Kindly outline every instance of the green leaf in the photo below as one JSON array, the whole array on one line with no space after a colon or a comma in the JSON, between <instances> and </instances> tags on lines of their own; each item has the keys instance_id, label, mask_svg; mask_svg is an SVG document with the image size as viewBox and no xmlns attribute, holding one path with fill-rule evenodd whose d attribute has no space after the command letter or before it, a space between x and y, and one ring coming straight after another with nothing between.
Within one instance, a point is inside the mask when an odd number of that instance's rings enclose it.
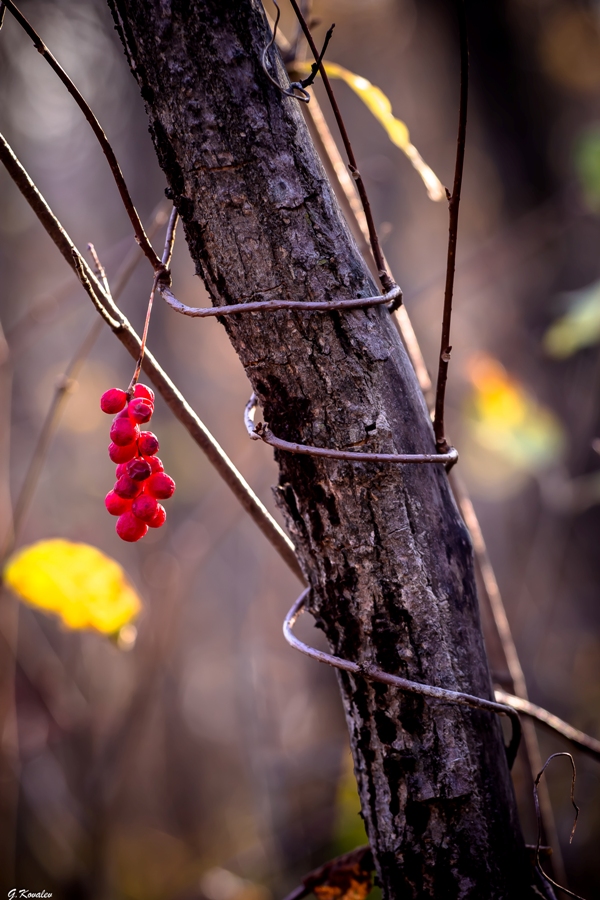
<instances>
[{"instance_id":1,"label":"green leaf","mask_svg":"<svg viewBox=\"0 0 600 900\"><path fill-rule=\"evenodd\" d=\"M596 344L600 339L600 280L581 290L566 294L570 299L570 309L562 316L555 321L546 332L543 339L543 345L547 353L552 357L561 359L569 357L582 348Z\"/></svg>"}]
</instances>

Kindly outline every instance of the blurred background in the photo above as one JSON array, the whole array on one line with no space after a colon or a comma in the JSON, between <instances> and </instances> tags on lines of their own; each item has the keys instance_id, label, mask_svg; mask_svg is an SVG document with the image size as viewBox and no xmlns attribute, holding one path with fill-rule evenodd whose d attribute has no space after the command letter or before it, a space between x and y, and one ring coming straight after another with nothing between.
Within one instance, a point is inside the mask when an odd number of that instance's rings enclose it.
<instances>
[{"instance_id":1,"label":"blurred background","mask_svg":"<svg viewBox=\"0 0 600 900\"><path fill-rule=\"evenodd\" d=\"M309 870L364 840L335 675L289 650L281 636L281 620L298 593L298 584L159 398L152 425L161 443L160 457L178 484L165 527L136 544L122 544L102 503L114 477L107 452L109 421L99 410L98 398L109 386L127 387L134 363L105 327L65 390L60 418L18 538L19 547L53 536L92 544L121 563L143 601L142 615L116 637L70 629L3 589L0 604L0 892L17 886L63 898L147 900L277 900ZM459 244L449 404L450 430L489 547L533 700L595 736L600 736L600 402L600 4L595 0L467 0L471 53L471 100ZM0 539L10 532L11 505L18 502L45 416L69 366L95 322L94 309L3 169L0 173ZM136 251L130 227L103 157L78 108L8 14L0 35L1 129L82 252L92 240L113 285ZM422 156L446 185L452 185L458 98L458 56L453 4L438 0L314 0L319 41L332 21L337 24L327 57L382 88ZM113 144L138 210L161 247L169 209L138 92L103 0L23 0L21 7L89 101ZM445 271L447 208L429 199L419 176L353 91L338 81L335 85L390 262L429 366L435 368ZM250 387L219 323L181 318L157 303L150 328L149 347L276 517L270 490L277 476L269 447L248 442L241 417ZM600 767L575 750L580 821L572 845L568 766L551 768L548 779L570 887L591 897L600 882ZM204 303L205 293L181 239L173 263L177 296L190 306ZM151 282L143 262L133 272L119 302L140 332ZM516 779L527 842L536 842L532 801L523 779ZM540 731L542 755L571 748ZM284 5L283 31L293 37L292 19Z\"/></svg>"}]
</instances>

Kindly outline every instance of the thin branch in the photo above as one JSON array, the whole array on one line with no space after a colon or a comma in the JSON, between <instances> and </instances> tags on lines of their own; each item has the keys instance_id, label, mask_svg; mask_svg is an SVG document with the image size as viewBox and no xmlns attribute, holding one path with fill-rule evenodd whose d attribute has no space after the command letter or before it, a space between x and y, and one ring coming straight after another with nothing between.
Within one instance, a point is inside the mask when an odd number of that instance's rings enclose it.
<instances>
[{"instance_id":1,"label":"thin branch","mask_svg":"<svg viewBox=\"0 0 600 900\"><path fill-rule=\"evenodd\" d=\"M444 415L445 394L451 350L450 337L458 229L459 211L465 152L468 96L468 76L469 54L465 4L464 0L456 0L459 25L460 55L460 97L457 148L454 181L452 194L448 196L449 206L449 233L446 278L440 352L436 390L434 428L437 450L443 453L448 446L445 434Z\"/></svg>"},{"instance_id":2,"label":"thin branch","mask_svg":"<svg viewBox=\"0 0 600 900\"><path fill-rule=\"evenodd\" d=\"M290 540L266 509L215 439L149 351L144 358L143 369L176 417L185 427L239 501L283 559L301 581L305 580ZM47 232L71 267L76 272L93 303L134 359L139 357L141 340L114 302L104 291L100 283L78 251L4 138L0 134L0 159L38 217Z\"/></svg>"},{"instance_id":3,"label":"thin branch","mask_svg":"<svg viewBox=\"0 0 600 900\"><path fill-rule=\"evenodd\" d=\"M160 275L160 272L157 271L154 276L147 309L141 341L139 354L133 376L127 389L127 394L133 396L134 389L139 379L144 359L146 348L147 338L155 293Z\"/></svg>"},{"instance_id":4,"label":"thin branch","mask_svg":"<svg viewBox=\"0 0 600 900\"><path fill-rule=\"evenodd\" d=\"M454 448L450 448L446 454L401 454L349 451L344 451L327 448L321 448L287 441L275 436L268 427L261 423L255 424L253 418L258 402L257 396L253 393L245 409L244 420L249 436L254 440L261 440L277 449L296 454L356 462L381 462L407 464L454 464L458 459L458 453Z\"/></svg>"},{"instance_id":5,"label":"thin branch","mask_svg":"<svg viewBox=\"0 0 600 900\"><path fill-rule=\"evenodd\" d=\"M7 339L10 345L12 358L26 345L28 338L33 335L34 329L46 311L58 307L58 315L64 311L61 305L66 296L75 291L76 286L67 279L64 284L51 293L43 296L36 302L20 317L7 334ZM137 243L133 242L118 268L113 280L114 285L113 294L115 298L119 297L124 287L128 282L133 272L143 257L142 251ZM150 223L146 230L148 236L151 240L159 229L168 221L170 211L166 209L168 201L162 200L154 209L150 218ZM112 248L123 242L117 242Z\"/></svg>"},{"instance_id":6,"label":"thin branch","mask_svg":"<svg viewBox=\"0 0 600 900\"><path fill-rule=\"evenodd\" d=\"M318 661L339 669L399 688L404 691L421 695L433 699L478 709L508 717L512 725L512 734L510 743L506 750L509 767L512 767L520 743L521 729L518 713L508 705L481 698L465 693L419 683L388 673L373 665L356 663L313 648L296 638L293 633L294 624L305 609L306 602L311 590L311 587L305 589L288 613L284 621L283 628L284 637L293 648Z\"/></svg>"},{"instance_id":7,"label":"thin branch","mask_svg":"<svg viewBox=\"0 0 600 900\"><path fill-rule=\"evenodd\" d=\"M527 699L526 684L502 599L475 511L459 476L453 473L451 483L465 522L472 536L475 557L482 576L483 587L489 602L494 622L512 680L514 693ZM354 186L316 98L313 94L310 104L302 109L326 169L350 226L357 239L363 257L373 271L374 265L366 220ZM403 304L394 312L392 317L405 345L428 406L433 408L432 382L406 308ZM564 868L550 799L546 783L542 782L538 787L538 792L544 829L553 847L552 864L559 878L563 881ZM528 716L522 724L525 753L530 771L532 784L542 763L534 720Z\"/></svg>"},{"instance_id":8,"label":"thin branch","mask_svg":"<svg viewBox=\"0 0 600 900\"><path fill-rule=\"evenodd\" d=\"M67 366L57 385L51 402L43 422L30 463L25 474L21 489L15 503L10 527L0 554L0 570L17 542L42 471L51 442L58 427L63 409L81 368L97 340L102 332L103 324L102 319L96 319L84 337ZM114 300L118 299L140 259L139 249L134 258L134 264L123 269L123 277L119 278L117 287L114 293ZM97 254L94 245L90 243L88 247L96 268L96 272L108 294L110 290L105 270Z\"/></svg>"},{"instance_id":9,"label":"thin branch","mask_svg":"<svg viewBox=\"0 0 600 900\"><path fill-rule=\"evenodd\" d=\"M86 358L102 330L102 320L97 320L88 332L61 377L43 422L41 430L19 494L15 502L12 518L12 524L0 554L0 570L17 542L46 458L50 444L55 433L63 407L74 385L75 380Z\"/></svg>"},{"instance_id":10,"label":"thin branch","mask_svg":"<svg viewBox=\"0 0 600 900\"><path fill-rule=\"evenodd\" d=\"M560 752L551 755L546 761L541 770L536 777L533 790L534 800L538 822L538 833L535 851L535 861L536 869L542 877L554 887L571 897L573 897L577 900L585 900L581 896L560 885L546 874L542 867L540 859L541 830L541 818L537 791L540 780L546 769L553 759L561 756L566 757L570 760L572 771L571 790L570 794L571 802L575 810L575 817L570 836L569 844L572 842L579 814L579 808L575 802L574 796L574 792L576 780L576 770L574 760L570 753L564 752Z\"/></svg>"},{"instance_id":11,"label":"thin branch","mask_svg":"<svg viewBox=\"0 0 600 900\"><path fill-rule=\"evenodd\" d=\"M98 120L78 89L31 25L12 0L5 0L4 6L9 10L19 24L31 39L35 47L57 75L77 104L91 127L106 157L127 213L133 227L137 242L155 270L163 271L164 267L151 245L132 200L120 167L110 143Z\"/></svg>"},{"instance_id":12,"label":"thin branch","mask_svg":"<svg viewBox=\"0 0 600 900\"><path fill-rule=\"evenodd\" d=\"M276 0L271 0L276 8L276 16L272 31L272 36L269 42L265 47L263 51L261 61L263 70L269 80L281 93L307 104L310 100L310 94L305 89L300 82L291 83L289 88L283 88L275 77L271 75L267 66L267 56L271 48L276 40L281 12L280 8Z\"/></svg>"},{"instance_id":13,"label":"thin branch","mask_svg":"<svg viewBox=\"0 0 600 900\"><path fill-rule=\"evenodd\" d=\"M522 714L534 719L554 732L560 735L585 753L600 761L600 740L592 737L567 723L545 709L525 699L510 694L502 690L496 690L495 695L498 701L510 706Z\"/></svg>"},{"instance_id":14,"label":"thin branch","mask_svg":"<svg viewBox=\"0 0 600 900\"><path fill-rule=\"evenodd\" d=\"M166 234L165 245L162 257L163 271L155 270L155 273L147 309L143 331L140 352L132 378L127 390L128 395L133 395L133 391L139 379L145 353L150 320L153 307L154 298L157 286L160 280L164 280L164 271L168 269L169 264L172 257L175 239L177 223L179 218L177 210L174 207L171 213ZM107 294L110 294L110 289L105 281L105 287Z\"/></svg>"},{"instance_id":15,"label":"thin branch","mask_svg":"<svg viewBox=\"0 0 600 900\"><path fill-rule=\"evenodd\" d=\"M398 285L393 284L386 294L363 298L344 299L328 301L297 301L287 300L255 301L216 307L189 307L182 303L174 296L169 287L161 281L158 286L160 293L171 308L184 315L197 318L214 317L261 311L273 311L285 309L298 309L310 312L318 312L334 310L356 309L382 305L391 305L401 299L402 291Z\"/></svg>"},{"instance_id":16,"label":"thin branch","mask_svg":"<svg viewBox=\"0 0 600 900\"><path fill-rule=\"evenodd\" d=\"M342 139L348 158L350 172L356 184L366 217L370 241L381 284L386 291L391 288L392 283L387 271L384 258L375 226L372 212L365 186L359 171L353 149L330 82L309 28L296 0L290 0L292 6L318 66Z\"/></svg>"},{"instance_id":17,"label":"thin branch","mask_svg":"<svg viewBox=\"0 0 600 900\"><path fill-rule=\"evenodd\" d=\"M451 486L462 516L471 536L476 564L481 578L482 600L488 604L494 626L509 675L511 692L519 698L528 701L528 694L526 680L520 661L499 587L488 553L481 527L461 476L454 470L450 477ZM565 882L566 874L551 801L547 785L545 781L538 786L538 794L545 837L553 849L552 866L557 879ZM523 749L532 784L542 765L542 760L536 728L533 719L528 717L522 722L523 740Z\"/></svg>"},{"instance_id":18,"label":"thin branch","mask_svg":"<svg viewBox=\"0 0 600 900\"><path fill-rule=\"evenodd\" d=\"M169 268L171 262L174 246L179 216L177 209L173 206L169 219L162 258L162 264L167 268Z\"/></svg>"},{"instance_id":19,"label":"thin branch","mask_svg":"<svg viewBox=\"0 0 600 900\"><path fill-rule=\"evenodd\" d=\"M310 105L302 108L312 134L317 138L316 143L326 169L350 226L356 238L362 255L370 269L376 274L376 270L369 241L369 231L367 221L357 193L355 184L350 177L315 96L312 96ZM405 307L401 305L394 310L392 317L395 326L400 333L425 398L428 404L431 396L432 383L411 322Z\"/></svg>"},{"instance_id":20,"label":"thin branch","mask_svg":"<svg viewBox=\"0 0 600 900\"><path fill-rule=\"evenodd\" d=\"M111 294L111 292L105 269L98 256L93 243L88 243L88 249L95 265L95 272L102 284L106 294Z\"/></svg>"}]
</instances>

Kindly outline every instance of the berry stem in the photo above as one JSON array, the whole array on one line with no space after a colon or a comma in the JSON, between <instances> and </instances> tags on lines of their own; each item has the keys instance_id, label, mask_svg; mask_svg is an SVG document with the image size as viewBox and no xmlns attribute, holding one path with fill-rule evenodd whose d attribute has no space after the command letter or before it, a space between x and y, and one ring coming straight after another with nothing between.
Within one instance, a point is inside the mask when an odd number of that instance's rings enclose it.
<instances>
[{"instance_id":1,"label":"berry stem","mask_svg":"<svg viewBox=\"0 0 600 900\"><path fill-rule=\"evenodd\" d=\"M132 398L134 388L138 381L140 375L144 357L150 318L152 310L154 297L159 280L165 276L171 261L177 226L179 217L177 210L173 208L170 217L167 229L164 251L162 257L162 268L156 268L149 300L140 349L140 353L133 376L127 391L128 396Z\"/></svg>"},{"instance_id":2,"label":"berry stem","mask_svg":"<svg viewBox=\"0 0 600 900\"><path fill-rule=\"evenodd\" d=\"M161 271L157 271L155 274L149 299L140 349L140 353L132 379L127 389L127 393L129 397L133 397L133 391L138 381L140 375L144 357L148 331L154 297Z\"/></svg>"}]
</instances>

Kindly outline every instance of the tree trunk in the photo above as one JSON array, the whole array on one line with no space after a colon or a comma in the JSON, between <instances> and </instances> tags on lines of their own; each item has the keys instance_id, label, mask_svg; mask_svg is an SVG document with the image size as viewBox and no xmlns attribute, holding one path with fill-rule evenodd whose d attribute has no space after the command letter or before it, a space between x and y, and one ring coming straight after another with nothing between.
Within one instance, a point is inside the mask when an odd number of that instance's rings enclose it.
<instances>
[{"instance_id":1,"label":"tree trunk","mask_svg":"<svg viewBox=\"0 0 600 900\"><path fill-rule=\"evenodd\" d=\"M279 297L302 300L348 298L378 293L345 223L307 133L297 102L282 95L264 74L260 60L271 33L258 0L109 0L146 105L156 148L194 260L215 305ZM280 474L276 494L313 593L310 608L336 654L418 681L493 698L481 635L469 538L455 506L443 467L344 462L277 453ZM527 895L528 876L499 720L494 715L425 699L342 673L340 680L364 816L385 898L510 898ZM310 313L299 311L260 312L222 319L275 435L318 446L378 452L435 452L431 424L408 359L385 307L347 312ZM275 50L269 55L283 85L287 80Z\"/></svg>"}]
</instances>

